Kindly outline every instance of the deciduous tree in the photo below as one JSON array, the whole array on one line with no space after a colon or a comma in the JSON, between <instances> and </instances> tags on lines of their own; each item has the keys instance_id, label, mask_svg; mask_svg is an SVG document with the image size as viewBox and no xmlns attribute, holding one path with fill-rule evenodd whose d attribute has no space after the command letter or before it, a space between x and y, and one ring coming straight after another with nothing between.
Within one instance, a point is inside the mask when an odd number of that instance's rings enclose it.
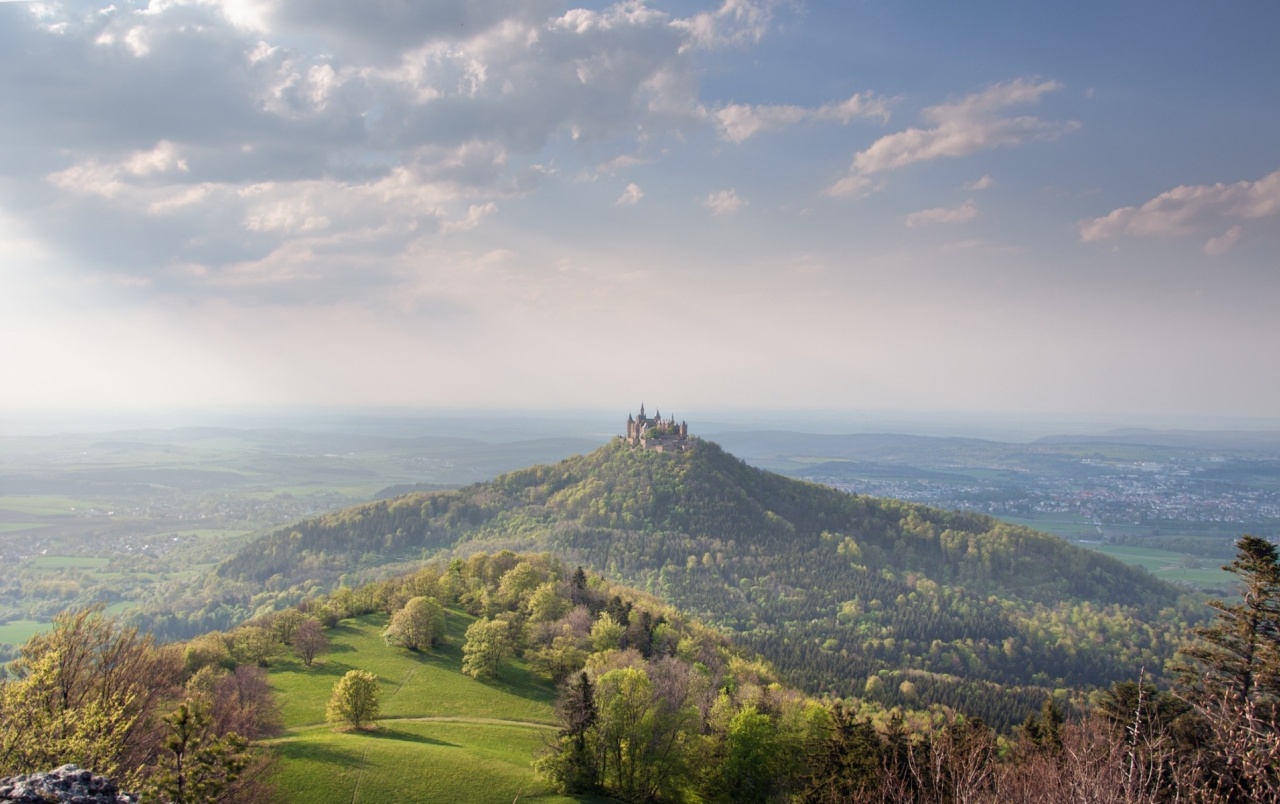
<instances>
[{"instance_id":1,"label":"deciduous tree","mask_svg":"<svg viewBox=\"0 0 1280 804\"><path fill-rule=\"evenodd\" d=\"M435 646L444 634L445 613L443 607L433 598L423 596L410 599L401 610L394 615L383 636L387 644L402 647L412 651Z\"/></svg>"},{"instance_id":2,"label":"deciduous tree","mask_svg":"<svg viewBox=\"0 0 1280 804\"><path fill-rule=\"evenodd\" d=\"M380 709L378 682L376 675L366 671L350 670L335 685L326 710L326 721L333 723L347 723L358 729L372 725L378 716Z\"/></svg>"}]
</instances>

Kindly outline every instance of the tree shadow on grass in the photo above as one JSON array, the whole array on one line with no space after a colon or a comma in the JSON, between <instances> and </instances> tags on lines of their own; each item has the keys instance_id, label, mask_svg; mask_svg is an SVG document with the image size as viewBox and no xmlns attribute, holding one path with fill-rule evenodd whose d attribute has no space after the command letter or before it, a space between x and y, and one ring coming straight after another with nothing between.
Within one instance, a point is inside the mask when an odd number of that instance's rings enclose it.
<instances>
[{"instance_id":1,"label":"tree shadow on grass","mask_svg":"<svg viewBox=\"0 0 1280 804\"><path fill-rule=\"evenodd\" d=\"M514 667L509 660L502 663L496 676L483 680L487 686L518 697L549 703L554 702L556 695L555 689L531 671Z\"/></svg>"},{"instance_id":2,"label":"tree shadow on grass","mask_svg":"<svg viewBox=\"0 0 1280 804\"><path fill-rule=\"evenodd\" d=\"M382 740L392 740L404 742L434 745L449 747L463 747L458 744L436 739L398 728L383 721L378 730L363 732L364 736Z\"/></svg>"},{"instance_id":3,"label":"tree shadow on grass","mask_svg":"<svg viewBox=\"0 0 1280 804\"><path fill-rule=\"evenodd\" d=\"M278 743L274 747L281 757L290 761L310 761L330 765L353 768L358 767L360 763L360 757L357 753L341 749L328 744L309 741L291 741Z\"/></svg>"}]
</instances>

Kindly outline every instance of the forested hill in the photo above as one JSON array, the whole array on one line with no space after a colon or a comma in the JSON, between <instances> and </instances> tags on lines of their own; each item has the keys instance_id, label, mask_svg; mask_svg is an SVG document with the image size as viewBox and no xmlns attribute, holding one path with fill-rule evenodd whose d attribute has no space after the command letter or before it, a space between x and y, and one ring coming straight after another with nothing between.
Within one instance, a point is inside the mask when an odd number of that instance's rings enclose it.
<instances>
[{"instance_id":1,"label":"forested hill","mask_svg":"<svg viewBox=\"0 0 1280 804\"><path fill-rule=\"evenodd\" d=\"M706 440L684 454L638 451L616 441L584 456L514 472L456 491L419 493L362 505L283 529L245 547L217 569L221 577L280 590L314 579L445 549L545 550L617 575L725 628L776 663L794 682L813 692L871 695L887 703L948 703L992 719L1000 698L1021 698L1034 709L1046 687L1106 684L1161 667L1178 641L1190 603L1180 603L1177 591L1146 573L1052 536L978 515L853 495L754 469Z\"/></svg>"}]
</instances>

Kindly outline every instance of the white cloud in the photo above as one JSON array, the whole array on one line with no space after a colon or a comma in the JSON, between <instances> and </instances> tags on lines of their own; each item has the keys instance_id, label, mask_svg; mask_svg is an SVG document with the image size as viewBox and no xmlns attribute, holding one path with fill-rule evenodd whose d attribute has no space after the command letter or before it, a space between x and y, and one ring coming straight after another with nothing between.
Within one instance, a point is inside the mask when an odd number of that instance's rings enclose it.
<instances>
[{"instance_id":1,"label":"white cloud","mask_svg":"<svg viewBox=\"0 0 1280 804\"><path fill-rule=\"evenodd\" d=\"M877 182L865 176L855 174L851 174L840 179L824 190L824 194L831 197L852 199L863 198L881 187Z\"/></svg>"},{"instance_id":2,"label":"white cloud","mask_svg":"<svg viewBox=\"0 0 1280 804\"><path fill-rule=\"evenodd\" d=\"M736 213L743 207L747 205L747 201L738 195L735 189L728 189L710 193L703 203L716 216Z\"/></svg>"},{"instance_id":3,"label":"white cloud","mask_svg":"<svg viewBox=\"0 0 1280 804\"><path fill-rule=\"evenodd\" d=\"M713 115L720 138L739 143L762 131L788 126L808 120L848 123L854 118L863 117L886 122L889 116L888 101L869 92L855 94L845 101L812 108L789 105L757 105L733 104L723 107Z\"/></svg>"},{"instance_id":4,"label":"white cloud","mask_svg":"<svg viewBox=\"0 0 1280 804\"><path fill-rule=\"evenodd\" d=\"M464 218L457 220L444 222L441 227L442 231L446 232L463 231L477 227L484 216L494 214L498 209L497 205L491 201L481 204L471 204Z\"/></svg>"},{"instance_id":5,"label":"white cloud","mask_svg":"<svg viewBox=\"0 0 1280 804\"><path fill-rule=\"evenodd\" d=\"M616 200L615 204L627 206L637 204L645 195L642 189L636 183L629 183L620 197Z\"/></svg>"},{"instance_id":6,"label":"white cloud","mask_svg":"<svg viewBox=\"0 0 1280 804\"><path fill-rule=\"evenodd\" d=\"M1145 237L1177 236L1192 234L1207 226L1220 225L1223 221L1260 219L1280 214L1280 170L1253 182L1242 181L1231 184L1183 185L1162 193L1141 205L1118 208L1106 215L1081 222L1079 228L1081 237L1086 243L1123 235ZM1240 235L1229 232L1205 245L1206 252L1212 254L1210 243L1218 254L1225 253Z\"/></svg>"},{"instance_id":7,"label":"white cloud","mask_svg":"<svg viewBox=\"0 0 1280 804\"><path fill-rule=\"evenodd\" d=\"M1060 87L1054 81L1034 82L1019 78L958 100L923 109L921 116L931 127L911 128L882 137L854 156L849 175L863 177L934 159L963 157L981 150L1021 144L1031 140L1055 138L1078 128L1078 122L1051 122L1032 116L1009 117L1000 115L1000 111L1010 106L1038 102L1041 96ZM846 195L837 191L844 179L827 189L827 195Z\"/></svg>"},{"instance_id":8,"label":"white cloud","mask_svg":"<svg viewBox=\"0 0 1280 804\"><path fill-rule=\"evenodd\" d=\"M1232 227L1221 235L1217 237L1211 238L1206 242L1203 248L1204 253L1209 256L1220 256L1228 252L1235 244L1242 233L1242 227L1237 225Z\"/></svg>"},{"instance_id":9,"label":"white cloud","mask_svg":"<svg viewBox=\"0 0 1280 804\"><path fill-rule=\"evenodd\" d=\"M769 29L776 0L724 0L717 10L698 13L687 19L676 20L672 24L689 34L692 45L707 48L714 48L729 45L740 45L759 41Z\"/></svg>"},{"instance_id":10,"label":"white cloud","mask_svg":"<svg viewBox=\"0 0 1280 804\"><path fill-rule=\"evenodd\" d=\"M982 177L965 185L965 189L972 191L981 191L991 188L995 183L994 179L989 175L983 175Z\"/></svg>"},{"instance_id":11,"label":"white cloud","mask_svg":"<svg viewBox=\"0 0 1280 804\"><path fill-rule=\"evenodd\" d=\"M933 224L947 224L967 222L974 219L978 213L976 206L972 200L967 200L961 205L954 207L942 207L927 209L908 214L905 218L905 226L914 227Z\"/></svg>"}]
</instances>

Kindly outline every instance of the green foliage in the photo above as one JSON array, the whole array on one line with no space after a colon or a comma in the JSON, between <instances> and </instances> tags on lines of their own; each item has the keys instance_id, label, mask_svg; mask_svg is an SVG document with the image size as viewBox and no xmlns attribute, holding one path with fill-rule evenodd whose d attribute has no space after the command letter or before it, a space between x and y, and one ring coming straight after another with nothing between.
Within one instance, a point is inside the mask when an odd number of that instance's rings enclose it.
<instances>
[{"instance_id":1,"label":"green foliage","mask_svg":"<svg viewBox=\"0 0 1280 804\"><path fill-rule=\"evenodd\" d=\"M153 775L146 789L146 799L164 804L197 804L226 800L226 795L251 762L247 740L235 733L218 735L214 730L208 704L199 698L180 703L176 710L163 719L167 731L158 771Z\"/></svg>"},{"instance_id":2,"label":"green foliage","mask_svg":"<svg viewBox=\"0 0 1280 804\"><path fill-rule=\"evenodd\" d=\"M463 652L462 673L478 679L494 677L497 673L501 662L511 656L513 651L509 625L506 621L482 619L476 621L467 629Z\"/></svg>"},{"instance_id":3,"label":"green foliage","mask_svg":"<svg viewBox=\"0 0 1280 804\"><path fill-rule=\"evenodd\" d=\"M357 729L373 725L379 714L380 708L379 694L377 677L367 671L350 670L335 685L326 710L326 720L331 723L347 723Z\"/></svg>"},{"instance_id":4,"label":"green foliage","mask_svg":"<svg viewBox=\"0 0 1280 804\"><path fill-rule=\"evenodd\" d=\"M425 648L435 647L444 634L445 626L445 613L443 608L435 598L420 596L408 600L402 609L395 614L383 635L387 644L415 651Z\"/></svg>"},{"instance_id":5,"label":"green foliage","mask_svg":"<svg viewBox=\"0 0 1280 804\"><path fill-rule=\"evenodd\" d=\"M683 454L635 451L617 443L555 465L531 467L458 491L422 493L369 504L307 521L248 546L217 569L223 578L285 582L358 569L390 540L396 549L467 551L490 544L547 550L641 586L731 632L741 643L773 660L792 682L815 694L860 695L864 678L882 675L886 684L874 696L880 706L940 704L976 714L1006 730L1036 711L1052 688L1108 684L1136 676L1140 667L1162 668L1190 619L1200 616L1198 606L1144 572L1041 533L983 516L856 496L753 469L705 440ZM448 568L434 582L443 599L460 599L478 616L519 608L535 623L557 620L554 567L529 566L512 554ZM622 642L645 642L615 611L609 615L629 629ZM916 687L915 700L899 692L906 679ZM582 592L570 591L568 603L581 604Z\"/></svg>"},{"instance_id":6,"label":"green foliage","mask_svg":"<svg viewBox=\"0 0 1280 804\"><path fill-rule=\"evenodd\" d=\"M182 669L179 651L157 651L149 638L122 627L97 608L57 615L52 630L32 637L22 648L22 657L16 662L17 680L0 683L0 775L35 772L71 762L122 778L136 778L143 773L154 748L149 730L161 701L178 693Z\"/></svg>"},{"instance_id":7,"label":"green foliage","mask_svg":"<svg viewBox=\"0 0 1280 804\"><path fill-rule=\"evenodd\" d=\"M1218 756L1225 758L1215 770L1214 785L1223 794L1234 800L1262 800L1265 795L1280 800L1280 553L1275 544L1246 534L1237 543L1237 557L1225 568L1240 579L1242 603L1231 605L1218 600L1211 603L1217 617L1213 623L1195 630L1196 641L1181 651L1176 690L1208 724Z\"/></svg>"}]
</instances>

